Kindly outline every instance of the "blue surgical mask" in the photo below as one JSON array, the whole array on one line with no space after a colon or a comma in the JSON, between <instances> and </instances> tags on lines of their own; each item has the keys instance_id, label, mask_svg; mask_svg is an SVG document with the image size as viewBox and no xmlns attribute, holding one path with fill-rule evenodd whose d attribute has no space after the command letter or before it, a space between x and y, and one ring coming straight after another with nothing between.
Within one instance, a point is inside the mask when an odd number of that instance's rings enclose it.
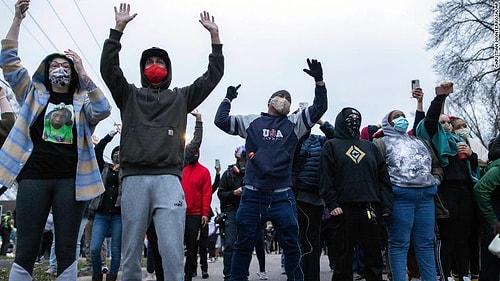
<instances>
[{"instance_id":1,"label":"blue surgical mask","mask_svg":"<svg viewBox=\"0 0 500 281\"><path fill-rule=\"evenodd\" d=\"M392 120L392 121L394 124L394 129L399 132L404 133L405 133L409 125L409 123L407 119L405 117L401 116L397 118Z\"/></svg>"}]
</instances>

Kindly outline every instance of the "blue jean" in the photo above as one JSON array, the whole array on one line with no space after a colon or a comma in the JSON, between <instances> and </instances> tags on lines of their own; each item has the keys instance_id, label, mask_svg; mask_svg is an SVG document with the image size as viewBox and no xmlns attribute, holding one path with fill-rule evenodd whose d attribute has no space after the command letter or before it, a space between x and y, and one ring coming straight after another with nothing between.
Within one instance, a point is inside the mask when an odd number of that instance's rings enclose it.
<instances>
[{"instance_id":1,"label":"blue jean","mask_svg":"<svg viewBox=\"0 0 500 281\"><path fill-rule=\"evenodd\" d=\"M102 245L106 237L106 235L110 230L111 236L111 255L110 274L117 274L120 268L121 256L121 245L122 225L121 214L115 214L99 212L96 212L93 224L90 249L91 253L92 269L93 273L100 273L102 269L101 251Z\"/></svg>"},{"instance_id":2,"label":"blue jean","mask_svg":"<svg viewBox=\"0 0 500 281\"><path fill-rule=\"evenodd\" d=\"M432 281L436 280L436 273L434 249L434 232L435 220L434 197L437 191L437 186L433 186L420 188L405 188L393 186L394 197L392 214L388 217L387 224L389 252L389 259L393 281L402 281L406 280L407 253L411 241L414 248L417 261L421 276L421 280L426 281Z\"/></svg>"},{"instance_id":3,"label":"blue jean","mask_svg":"<svg viewBox=\"0 0 500 281\"><path fill-rule=\"evenodd\" d=\"M256 241L257 235L261 230L264 222L270 220L280 233L280 245L283 249L285 257L285 267L287 274L287 280L303 280L303 272L300 264L301 254L299 239L299 231L297 215L297 210L295 198L291 189L281 192L269 192L255 191L245 188L241 198L240 205L236 215L238 234L233 253L231 279L233 281L246 280L249 275L249 267L252 256L252 251Z\"/></svg>"},{"instance_id":4,"label":"blue jean","mask_svg":"<svg viewBox=\"0 0 500 281\"><path fill-rule=\"evenodd\" d=\"M223 263L223 270L224 280L229 280L231 276L231 262L234 250L234 246L236 241L237 236L236 211L226 211L226 220L224 226L224 240Z\"/></svg>"}]
</instances>

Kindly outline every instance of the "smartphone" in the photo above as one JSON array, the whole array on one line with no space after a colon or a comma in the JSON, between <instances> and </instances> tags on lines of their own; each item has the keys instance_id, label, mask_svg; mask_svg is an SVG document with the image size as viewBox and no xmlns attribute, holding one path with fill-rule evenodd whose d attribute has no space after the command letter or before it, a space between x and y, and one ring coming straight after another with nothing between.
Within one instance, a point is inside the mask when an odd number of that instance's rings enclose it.
<instances>
[{"instance_id":1,"label":"smartphone","mask_svg":"<svg viewBox=\"0 0 500 281\"><path fill-rule=\"evenodd\" d=\"M299 102L299 107L301 111L302 109L302 111L306 109L308 106L308 102Z\"/></svg>"},{"instance_id":2,"label":"smartphone","mask_svg":"<svg viewBox=\"0 0 500 281\"><path fill-rule=\"evenodd\" d=\"M416 80L411 80L411 89L413 90L417 88L420 88L420 83L418 79L414 79Z\"/></svg>"},{"instance_id":3,"label":"smartphone","mask_svg":"<svg viewBox=\"0 0 500 281\"><path fill-rule=\"evenodd\" d=\"M219 159L215 159L215 167L216 169L220 169L220 160Z\"/></svg>"},{"instance_id":4,"label":"smartphone","mask_svg":"<svg viewBox=\"0 0 500 281\"><path fill-rule=\"evenodd\" d=\"M439 86L435 87L435 94L438 95L445 95L453 93L453 84L450 84L452 85L447 87Z\"/></svg>"}]
</instances>

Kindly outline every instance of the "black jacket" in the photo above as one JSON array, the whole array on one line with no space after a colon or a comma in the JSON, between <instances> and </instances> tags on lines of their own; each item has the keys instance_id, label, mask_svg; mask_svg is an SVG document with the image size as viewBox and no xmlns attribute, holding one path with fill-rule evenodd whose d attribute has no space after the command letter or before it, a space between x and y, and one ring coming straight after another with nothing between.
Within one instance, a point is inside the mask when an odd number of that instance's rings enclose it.
<instances>
[{"instance_id":1,"label":"black jacket","mask_svg":"<svg viewBox=\"0 0 500 281\"><path fill-rule=\"evenodd\" d=\"M238 209L241 197L242 196L235 196L233 192L236 189L243 186L243 181L244 173L236 173L233 169L234 165L230 165L226 171L222 175L220 182L219 188L217 194L220 200L221 208L222 212L232 211L236 211Z\"/></svg>"}]
</instances>

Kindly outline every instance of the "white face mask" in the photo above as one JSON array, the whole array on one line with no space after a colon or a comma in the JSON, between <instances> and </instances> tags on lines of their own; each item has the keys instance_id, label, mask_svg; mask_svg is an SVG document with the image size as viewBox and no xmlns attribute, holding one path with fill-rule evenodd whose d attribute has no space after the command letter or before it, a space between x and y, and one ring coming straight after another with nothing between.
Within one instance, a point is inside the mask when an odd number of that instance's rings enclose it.
<instances>
[{"instance_id":1,"label":"white face mask","mask_svg":"<svg viewBox=\"0 0 500 281\"><path fill-rule=\"evenodd\" d=\"M282 98L277 96L273 98L272 98L270 102L270 104L276 111L282 115L287 115L290 111L290 107L291 105L289 101L285 98Z\"/></svg>"},{"instance_id":2,"label":"white face mask","mask_svg":"<svg viewBox=\"0 0 500 281\"><path fill-rule=\"evenodd\" d=\"M457 135L463 138L468 138L470 135L470 129L467 127L459 129L458 129L454 131L456 135Z\"/></svg>"},{"instance_id":3,"label":"white face mask","mask_svg":"<svg viewBox=\"0 0 500 281\"><path fill-rule=\"evenodd\" d=\"M48 79L50 80L51 84L62 87L67 86L69 85L71 77L67 70L63 67L59 67L49 72Z\"/></svg>"}]
</instances>

